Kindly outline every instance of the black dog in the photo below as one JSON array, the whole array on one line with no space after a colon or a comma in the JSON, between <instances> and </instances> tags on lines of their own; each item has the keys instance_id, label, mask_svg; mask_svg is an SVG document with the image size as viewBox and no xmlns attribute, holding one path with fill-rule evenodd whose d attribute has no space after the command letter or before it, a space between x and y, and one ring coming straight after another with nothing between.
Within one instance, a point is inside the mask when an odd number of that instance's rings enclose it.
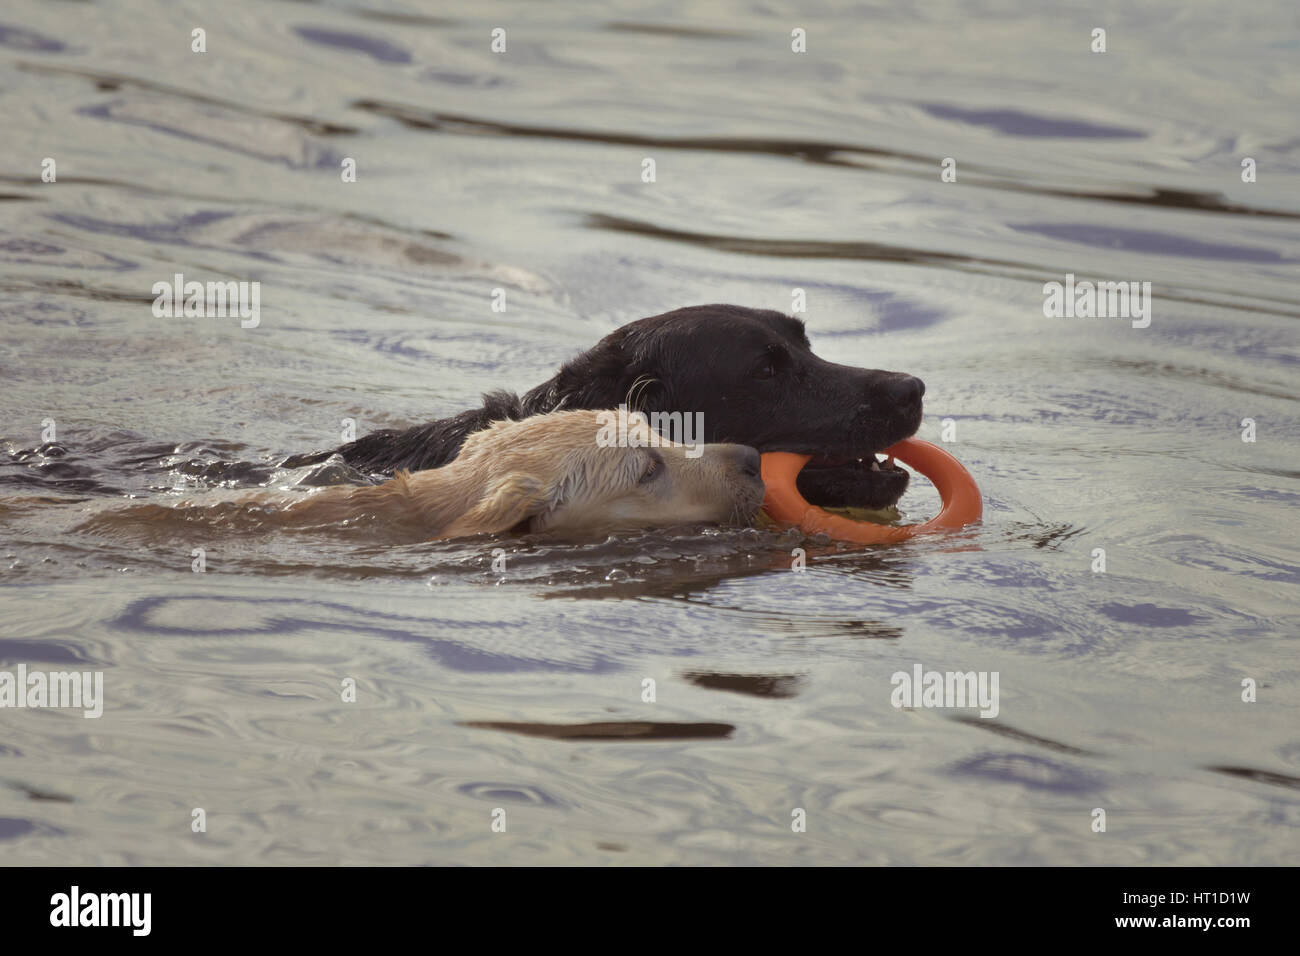
<instances>
[{"instance_id":1,"label":"black dog","mask_svg":"<svg viewBox=\"0 0 1300 956\"><path fill-rule=\"evenodd\" d=\"M455 458L466 436L495 420L516 419L560 409L607 409L626 402L632 411L702 413L705 434L695 440L744 444L765 451L792 451L814 456L798 477L798 489L810 502L824 506L884 507L896 501L906 489L909 473L873 455L916 431L922 419L923 382L903 373L863 369L826 362L813 354L802 322L777 312L724 305L687 307L630 323L613 331L585 353L564 365L552 379L520 397L503 391L484 395L484 407L406 430L379 430L336 450L350 464L367 472L389 474L397 469L419 470L441 466ZM284 463L291 467L324 461L332 452L292 458Z\"/></svg>"}]
</instances>

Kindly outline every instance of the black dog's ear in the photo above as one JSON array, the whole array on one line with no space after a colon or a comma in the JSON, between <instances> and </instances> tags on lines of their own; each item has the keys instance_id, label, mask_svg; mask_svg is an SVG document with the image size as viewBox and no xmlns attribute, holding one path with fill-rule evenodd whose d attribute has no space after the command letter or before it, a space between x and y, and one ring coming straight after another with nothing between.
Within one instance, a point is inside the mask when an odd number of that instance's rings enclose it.
<instances>
[{"instance_id":1,"label":"black dog's ear","mask_svg":"<svg viewBox=\"0 0 1300 956\"><path fill-rule=\"evenodd\" d=\"M563 409L611 409L625 403L633 410L662 407L653 403L662 400L664 385L652 370L634 367L620 342L603 341L595 347L562 366L552 379L527 393L524 400L525 409L531 414Z\"/></svg>"},{"instance_id":2,"label":"black dog's ear","mask_svg":"<svg viewBox=\"0 0 1300 956\"><path fill-rule=\"evenodd\" d=\"M634 379L622 400L630 411L650 412L660 410L670 410L671 400L667 383L659 378L645 372Z\"/></svg>"}]
</instances>

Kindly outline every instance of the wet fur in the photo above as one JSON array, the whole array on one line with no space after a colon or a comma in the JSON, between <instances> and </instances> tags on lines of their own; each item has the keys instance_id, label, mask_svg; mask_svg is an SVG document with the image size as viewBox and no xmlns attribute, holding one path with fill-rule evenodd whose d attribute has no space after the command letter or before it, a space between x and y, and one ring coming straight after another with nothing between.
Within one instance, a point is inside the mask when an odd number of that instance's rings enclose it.
<instances>
[{"instance_id":1,"label":"wet fur","mask_svg":"<svg viewBox=\"0 0 1300 956\"><path fill-rule=\"evenodd\" d=\"M924 384L908 374L838 365L819 358L812 351L802 322L778 312L726 305L683 308L623 325L561 368L551 379L521 396L502 391L486 394L480 408L404 430L380 430L332 451L294 457L284 463L291 467L322 462L335 452L356 467L373 475L436 468L453 460L467 438L497 420L516 419L559 409L613 408L624 402L640 412L703 412L704 441L736 443L767 451L782 450L832 456L842 460L812 461L799 476L798 488L810 502L825 506L854 505L879 508L896 502L907 486L906 470L865 471L851 459L874 453L915 432L921 421ZM775 374L765 377L763 363L771 355Z\"/></svg>"},{"instance_id":2,"label":"wet fur","mask_svg":"<svg viewBox=\"0 0 1300 956\"><path fill-rule=\"evenodd\" d=\"M281 523L305 526L375 520L421 530L428 539L522 530L585 530L601 527L643 527L695 522L745 521L757 511L764 495L754 450L729 444L703 445L697 458L689 456L685 447L661 440L656 448L601 446L596 440L608 411L580 410L495 422L469 436L456 460L442 467L413 473L402 471L381 485L357 488L333 486L283 508ZM633 421L628 435L649 445L652 435L643 421Z\"/></svg>"}]
</instances>

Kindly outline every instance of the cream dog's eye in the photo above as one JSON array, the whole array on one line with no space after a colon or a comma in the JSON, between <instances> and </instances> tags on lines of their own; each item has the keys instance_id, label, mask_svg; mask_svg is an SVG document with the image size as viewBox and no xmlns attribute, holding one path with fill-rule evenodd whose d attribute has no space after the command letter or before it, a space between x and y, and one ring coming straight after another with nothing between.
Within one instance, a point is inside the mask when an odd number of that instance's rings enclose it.
<instances>
[{"instance_id":1,"label":"cream dog's eye","mask_svg":"<svg viewBox=\"0 0 1300 956\"><path fill-rule=\"evenodd\" d=\"M656 451L651 451L649 457L646 467L638 481L638 484L646 484L654 480L659 476L663 469L663 460L661 455Z\"/></svg>"}]
</instances>

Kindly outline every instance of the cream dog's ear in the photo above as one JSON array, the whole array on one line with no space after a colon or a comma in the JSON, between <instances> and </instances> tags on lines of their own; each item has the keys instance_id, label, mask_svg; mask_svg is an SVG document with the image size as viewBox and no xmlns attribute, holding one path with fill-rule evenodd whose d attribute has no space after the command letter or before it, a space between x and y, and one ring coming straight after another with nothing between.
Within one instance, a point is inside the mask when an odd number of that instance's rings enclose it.
<instances>
[{"instance_id":1,"label":"cream dog's ear","mask_svg":"<svg viewBox=\"0 0 1300 956\"><path fill-rule=\"evenodd\" d=\"M544 483L533 475L512 473L491 485L478 499L460 503L471 505L458 516L446 513L434 516L433 522L442 526L438 537L453 537L465 535L506 532L521 522L543 512L548 504ZM450 523L442 525L441 518L449 519Z\"/></svg>"}]
</instances>

